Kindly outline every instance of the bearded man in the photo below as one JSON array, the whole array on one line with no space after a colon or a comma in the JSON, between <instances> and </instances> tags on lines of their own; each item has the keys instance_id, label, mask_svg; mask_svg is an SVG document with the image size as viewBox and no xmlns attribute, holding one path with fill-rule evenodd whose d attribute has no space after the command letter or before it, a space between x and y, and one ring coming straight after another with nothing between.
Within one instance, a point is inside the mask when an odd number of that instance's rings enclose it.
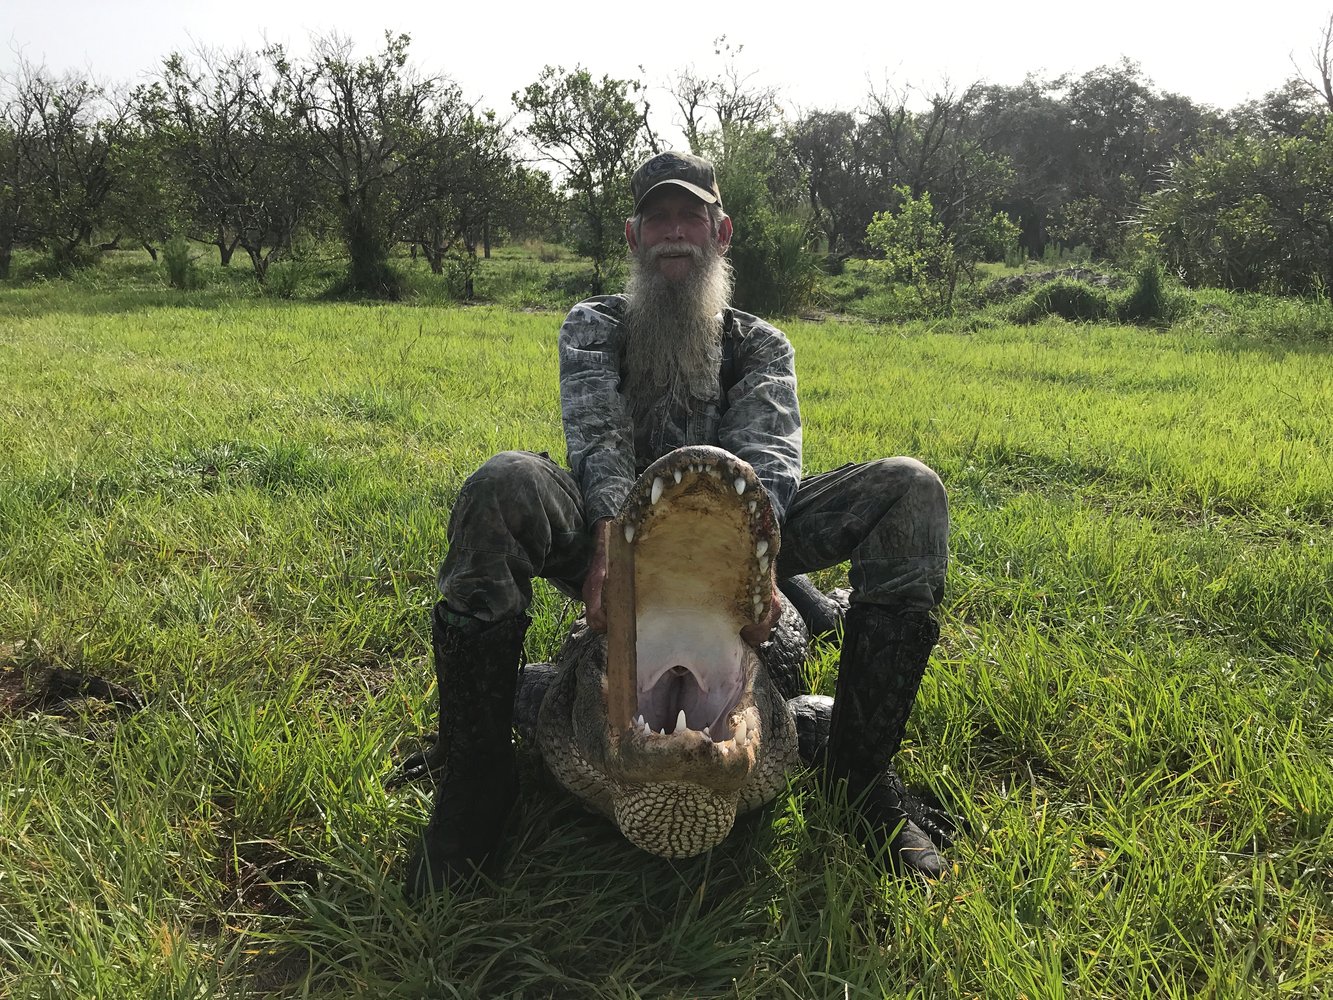
<instances>
[{"instance_id":1,"label":"bearded man","mask_svg":"<svg viewBox=\"0 0 1333 1000\"><path fill-rule=\"evenodd\" d=\"M938 628L932 613L942 598L947 558L948 502L936 473L912 458L879 459L801 480L802 438L792 346L778 328L728 305L732 284L725 252L733 235L710 162L689 154L667 151L644 162L630 180L635 214L625 224L632 265L627 292L583 301L570 311L559 336L561 402L570 473L543 454L509 451L494 457L465 482L452 513L433 621L433 644L441 706L440 753L445 776L437 786L432 816L409 866L409 889L419 893L455 882L492 861L517 790L510 722L534 576L542 576L567 593L583 596L590 627L605 630L602 596L609 524L639 473L660 456L686 444L716 444L749 463L768 492L782 535L769 618L741 632L749 643L763 642L781 610L778 581L850 560L851 606L847 613L824 772L827 788L846 795L872 850L887 842L892 865L938 878L944 866L929 838L905 816L903 787L892 767Z\"/></svg>"}]
</instances>

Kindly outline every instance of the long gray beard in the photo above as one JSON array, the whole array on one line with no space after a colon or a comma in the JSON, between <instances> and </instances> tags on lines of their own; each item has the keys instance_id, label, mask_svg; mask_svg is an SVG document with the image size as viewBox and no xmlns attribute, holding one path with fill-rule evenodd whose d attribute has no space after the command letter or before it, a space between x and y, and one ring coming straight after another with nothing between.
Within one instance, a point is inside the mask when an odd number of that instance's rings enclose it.
<instances>
[{"instance_id":1,"label":"long gray beard","mask_svg":"<svg viewBox=\"0 0 1333 1000\"><path fill-rule=\"evenodd\" d=\"M630 257L624 391L636 428L648 426L666 414L688 407L690 398L708 399L717 393L721 356L721 329L718 317L729 303L733 285L731 266L715 245L702 249L690 247L695 263L686 277L677 282L664 277L655 261L667 247L643 247Z\"/></svg>"}]
</instances>

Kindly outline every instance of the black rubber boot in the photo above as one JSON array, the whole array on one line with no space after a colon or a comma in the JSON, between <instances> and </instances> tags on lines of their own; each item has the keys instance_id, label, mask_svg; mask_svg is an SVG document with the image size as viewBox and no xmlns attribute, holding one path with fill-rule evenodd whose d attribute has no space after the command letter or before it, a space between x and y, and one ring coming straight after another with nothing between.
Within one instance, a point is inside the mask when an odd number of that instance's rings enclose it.
<instances>
[{"instance_id":1,"label":"black rubber boot","mask_svg":"<svg viewBox=\"0 0 1333 1000\"><path fill-rule=\"evenodd\" d=\"M896 869L939 878L945 867L929 835L911 818L909 797L892 766L932 650L939 637L939 626L929 612L896 610L873 605L853 604L844 619L844 632L828 747L827 772L834 782L845 782L846 797L865 828L867 848L877 854L888 839L890 860Z\"/></svg>"},{"instance_id":2,"label":"black rubber boot","mask_svg":"<svg viewBox=\"0 0 1333 1000\"><path fill-rule=\"evenodd\" d=\"M406 890L413 898L461 883L478 871L491 875L507 817L517 797L517 778L512 737L512 714L523 643L529 619L524 615L471 630L449 623L443 601L436 604L432 618L433 651L440 699L440 733L433 764L439 768L432 815L408 864Z\"/></svg>"}]
</instances>

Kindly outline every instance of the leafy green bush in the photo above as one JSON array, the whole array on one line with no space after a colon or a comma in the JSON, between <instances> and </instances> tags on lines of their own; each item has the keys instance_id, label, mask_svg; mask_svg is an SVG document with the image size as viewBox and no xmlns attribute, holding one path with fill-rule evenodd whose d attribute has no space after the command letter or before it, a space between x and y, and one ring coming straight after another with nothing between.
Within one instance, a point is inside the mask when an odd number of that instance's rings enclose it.
<instances>
[{"instance_id":1,"label":"leafy green bush","mask_svg":"<svg viewBox=\"0 0 1333 1000\"><path fill-rule=\"evenodd\" d=\"M1005 256L1006 248L1015 244L1019 229L1004 213L996 213L988 218L981 214L974 215L950 230L945 227L934 207L930 192L923 192L917 198L905 184L893 188L899 203L896 210L876 213L866 232L866 243L884 255L879 267L888 280L914 288L923 306L931 313L946 314L951 313L960 276L972 277L979 262Z\"/></svg>"},{"instance_id":2,"label":"leafy green bush","mask_svg":"<svg viewBox=\"0 0 1333 1000\"><path fill-rule=\"evenodd\" d=\"M775 195L772 183L781 170L776 153L778 145L767 129L729 129L710 138L703 153L713 159L726 212L733 221L736 237L728 250L735 276L734 303L739 307L758 314L790 315L812 300L819 278L819 259L810 247L812 236L808 222Z\"/></svg>"},{"instance_id":3,"label":"leafy green bush","mask_svg":"<svg viewBox=\"0 0 1333 1000\"><path fill-rule=\"evenodd\" d=\"M1192 285L1278 293L1310 294L1333 283L1333 258L1328 254L1333 224L1333 119L1294 136L1241 134L1219 138L1212 146L1173 165L1168 183L1147 198L1139 223L1171 265Z\"/></svg>"},{"instance_id":4,"label":"leafy green bush","mask_svg":"<svg viewBox=\"0 0 1333 1000\"><path fill-rule=\"evenodd\" d=\"M1072 321L1094 321L1106 317L1110 312L1108 296L1104 290L1071 279L1057 279L1039 287L1016 303L1012 315L1013 321L1021 323L1031 323L1050 315L1056 315Z\"/></svg>"},{"instance_id":5,"label":"leafy green bush","mask_svg":"<svg viewBox=\"0 0 1333 1000\"><path fill-rule=\"evenodd\" d=\"M824 274L835 277L843 274L846 268L846 255L839 253L826 253L821 259L820 264L820 268Z\"/></svg>"},{"instance_id":6,"label":"leafy green bush","mask_svg":"<svg viewBox=\"0 0 1333 1000\"><path fill-rule=\"evenodd\" d=\"M195 257L191 252L189 243L184 236L178 235L166 241L162 251L162 262L170 286L179 290L188 290L200 287L202 281Z\"/></svg>"},{"instance_id":7,"label":"leafy green bush","mask_svg":"<svg viewBox=\"0 0 1333 1000\"><path fill-rule=\"evenodd\" d=\"M280 298L289 299L296 297L305 278L307 269L303 260L295 257L290 257L276 261L268 266L266 275L265 288L267 292Z\"/></svg>"},{"instance_id":8,"label":"leafy green bush","mask_svg":"<svg viewBox=\"0 0 1333 1000\"><path fill-rule=\"evenodd\" d=\"M476 256L471 253L465 251L448 256L443 263L443 279L448 296L455 301L467 301L475 296L475 279L479 270L480 262Z\"/></svg>"},{"instance_id":9,"label":"leafy green bush","mask_svg":"<svg viewBox=\"0 0 1333 1000\"><path fill-rule=\"evenodd\" d=\"M68 243L60 242L50 246L49 271L63 277L69 277L96 264L101 256L100 250L80 242Z\"/></svg>"}]
</instances>

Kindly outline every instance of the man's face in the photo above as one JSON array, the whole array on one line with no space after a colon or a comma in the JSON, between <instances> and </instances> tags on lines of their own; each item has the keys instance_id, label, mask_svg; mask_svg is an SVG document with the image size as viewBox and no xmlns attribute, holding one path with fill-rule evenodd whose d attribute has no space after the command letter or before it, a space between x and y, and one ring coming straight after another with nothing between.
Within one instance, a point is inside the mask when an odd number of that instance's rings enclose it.
<instances>
[{"instance_id":1,"label":"man's face","mask_svg":"<svg viewBox=\"0 0 1333 1000\"><path fill-rule=\"evenodd\" d=\"M676 281L689 275L699 254L708 249L714 238L707 206L703 201L676 185L663 185L645 200L640 210L641 226L637 239L631 220L626 223L626 237L632 251L639 252L641 246L653 251L657 268L667 280ZM718 249L726 248L731 236L731 221L724 217L716 235Z\"/></svg>"}]
</instances>

